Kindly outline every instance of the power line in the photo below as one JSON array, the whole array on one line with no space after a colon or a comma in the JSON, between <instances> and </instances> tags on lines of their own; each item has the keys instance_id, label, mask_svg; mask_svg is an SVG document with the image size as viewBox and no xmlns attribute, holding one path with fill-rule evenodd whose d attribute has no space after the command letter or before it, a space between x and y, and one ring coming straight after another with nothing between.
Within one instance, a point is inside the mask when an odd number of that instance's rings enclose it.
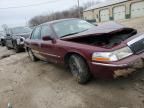
<instances>
[{"instance_id":1,"label":"power line","mask_svg":"<svg viewBox=\"0 0 144 108\"><path fill-rule=\"evenodd\" d=\"M12 7L0 8L0 10L4 10L11 9L19 8L32 7L41 5L45 5L49 3L51 3L60 2L57 0L53 0L45 2L34 4L28 5L18 6Z\"/></svg>"}]
</instances>

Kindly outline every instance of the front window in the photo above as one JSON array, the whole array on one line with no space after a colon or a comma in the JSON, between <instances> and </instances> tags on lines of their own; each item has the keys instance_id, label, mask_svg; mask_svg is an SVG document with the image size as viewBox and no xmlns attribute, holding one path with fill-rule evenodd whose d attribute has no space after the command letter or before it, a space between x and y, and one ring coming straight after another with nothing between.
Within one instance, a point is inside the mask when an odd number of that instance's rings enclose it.
<instances>
[{"instance_id":1,"label":"front window","mask_svg":"<svg viewBox=\"0 0 144 108\"><path fill-rule=\"evenodd\" d=\"M13 34L17 34L26 33L30 33L31 31L31 29L27 27L16 27L18 28L14 28L11 30Z\"/></svg>"},{"instance_id":2,"label":"front window","mask_svg":"<svg viewBox=\"0 0 144 108\"><path fill-rule=\"evenodd\" d=\"M40 33L41 27L38 27L34 29L32 35L31 39L40 39Z\"/></svg>"},{"instance_id":3,"label":"front window","mask_svg":"<svg viewBox=\"0 0 144 108\"><path fill-rule=\"evenodd\" d=\"M67 20L63 21L53 24L53 26L54 30L59 37L63 37L68 36L70 35L79 33L87 30L95 26L83 20L78 19L74 19L72 20Z\"/></svg>"}]
</instances>

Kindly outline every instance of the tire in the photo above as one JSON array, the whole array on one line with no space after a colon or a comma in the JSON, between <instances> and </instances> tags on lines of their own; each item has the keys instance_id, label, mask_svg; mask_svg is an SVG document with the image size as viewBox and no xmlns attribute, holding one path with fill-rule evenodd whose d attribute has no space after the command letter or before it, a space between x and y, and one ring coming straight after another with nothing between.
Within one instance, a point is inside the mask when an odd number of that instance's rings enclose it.
<instances>
[{"instance_id":1,"label":"tire","mask_svg":"<svg viewBox=\"0 0 144 108\"><path fill-rule=\"evenodd\" d=\"M88 66L85 61L81 56L77 55L72 55L71 57L70 55L69 62L68 61L70 70L74 77L77 81L78 83L83 84L87 83L90 79L90 75Z\"/></svg>"},{"instance_id":2,"label":"tire","mask_svg":"<svg viewBox=\"0 0 144 108\"><path fill-rule=\"evenodd\" d=\"M27 51L30 59L32 59L30 60L34 62L38 61L38 58L34 56L34 54L31 49L28 49Z\"/></svg>"},{"instance_id":3,"label":"tire","mask_svg":"<svg viewBox=\"0 0 144 108\"><path fill-rule=\"evenodd\" d=\"M19 53L21 50L17 44L15 42L14 45L14 49L16 53Z\"/></svg>"}]
</instances>

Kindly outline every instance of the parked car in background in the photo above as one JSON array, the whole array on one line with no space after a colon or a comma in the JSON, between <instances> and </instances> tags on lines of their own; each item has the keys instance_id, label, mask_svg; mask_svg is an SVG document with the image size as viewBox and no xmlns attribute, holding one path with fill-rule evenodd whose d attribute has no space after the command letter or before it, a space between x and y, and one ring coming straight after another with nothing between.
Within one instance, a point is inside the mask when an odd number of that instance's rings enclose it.
<instances>
[{"instance_id":1,"label":"parked car in background","mask_svg":"<svg viewBox=\"0 0 144 108\"><path fill-rule=\"evenodd\" d=\"M1 46L5 46L5 33L4 32L0 32L0 44Z\"/></svg>"},{"instance_id":2,"label":"parked car in background","mask_svg":"<svg viewBox=\"0 0 144 108\"><path fill-rule=\"evenodd\" d=\"M122 76L126 76L130 74L140 68L143 68L144 52L144 34L138 34L136 29L130 28L124 26L113 22L102 24L98 26L95 26L83 20L77 19L64 19L62 20L53 21L46 23L42 24L38 26L34 29L30 38L26 39L25 43L26 49L32 61L35 61L39 59L49 61L51 62L64 64L70 68L70 70L79 83L85 83L89 80L91 75L95 77L104 78L116 78Z\"/></svg>"},{"instance_id":3,"label":"parked car in background","mask_svg":"<svg viewBox=\"0 0 144 108\"><path fill-rule=\"evenodd\" d=\"M85 20L88 22L96 26L97 26L97 23L95 19L91 20Z\"/></svg>"},{"instance_id":4,"label":"parked car in background","mask_svg":"<svg viewBox=\"0 0 144 108\"><path fill-rule=\"evenodd\" d=\"M27 27L16 27L14 28L9 28L8 33L6 36L6 45L7 49L9 49L13 48L17 53L24 49L24 40L29 37L31 33L31 29Z\"/></svg>"}]
</instances>

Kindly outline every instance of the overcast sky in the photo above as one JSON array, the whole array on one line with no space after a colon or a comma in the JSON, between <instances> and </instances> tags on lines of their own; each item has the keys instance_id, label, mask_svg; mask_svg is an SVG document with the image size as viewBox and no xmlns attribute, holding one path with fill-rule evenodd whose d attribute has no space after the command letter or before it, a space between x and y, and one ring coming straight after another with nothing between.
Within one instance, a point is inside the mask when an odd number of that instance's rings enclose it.
<instances>
[{"instance_id":1,"label":"overcast sky","mask_svg":"<svg viewBox=\"0 0 144 108\"><path fill-rule=\"evenodd\" d=\"M2 24L6 24L11 27L14 26L25 25L28 20L37 15L42 15L47 14L51 12L60 11L67 9L75 5L77 5L77 0L0 0L0 30L2 29L1 26ZM104 1L102 0L80 0L80 5L87 2L88 1ZM27 6L30 5L35 5L37 6L32 6L20 8L10 8L12 7L16 7ZM39 4L41 5L36 5Z\"/></svg>"}]
</instances>

